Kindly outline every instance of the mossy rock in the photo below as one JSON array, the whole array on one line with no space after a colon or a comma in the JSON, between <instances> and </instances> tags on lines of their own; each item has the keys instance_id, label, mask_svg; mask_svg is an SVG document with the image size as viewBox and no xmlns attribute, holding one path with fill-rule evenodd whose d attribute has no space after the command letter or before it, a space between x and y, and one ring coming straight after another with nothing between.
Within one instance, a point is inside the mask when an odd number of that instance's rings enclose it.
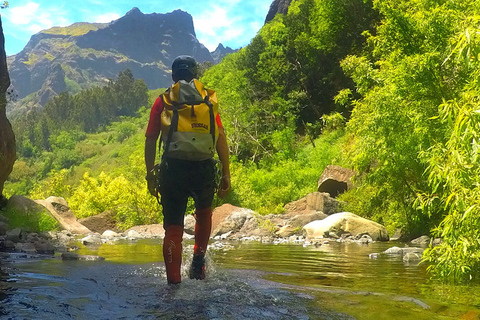
<instances>
[{"instance_id":1,"label":"mossy rock","mask_svg":"<svg viewBox=\"0 0 480 320\"><path fill-rule=\"evenodd\" d=\"M49 211L43 206L28 198L21 196L12 196L8 201L6 207L1 212L8 220L9 229L12 229L20 227L24 230L31 232L37 232L55 230L59 228L59 225L56 219L52 217Z\"/></svg>"}]
</instances>

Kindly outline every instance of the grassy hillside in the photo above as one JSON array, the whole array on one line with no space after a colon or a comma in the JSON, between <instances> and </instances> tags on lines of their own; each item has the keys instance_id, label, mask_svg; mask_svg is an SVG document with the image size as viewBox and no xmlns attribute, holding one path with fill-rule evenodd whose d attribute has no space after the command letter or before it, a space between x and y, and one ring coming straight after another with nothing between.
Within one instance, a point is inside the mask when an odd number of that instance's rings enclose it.
<instances>
[{"instance_id":1,"label":"grassy hillside","mask_svg":"<svg viewBox=\"0 0 480 320\"><path fill-rule=\"evenodd\" d=\"M72 36L79 36L87 33L92 30L95 31L103 28L109 25L105 23L85 23L81 22L79 23L75 23L69 26L65 27L53 27L48 29L41 32L48 34L52 34Z\"/></svg>"}]
</instances>

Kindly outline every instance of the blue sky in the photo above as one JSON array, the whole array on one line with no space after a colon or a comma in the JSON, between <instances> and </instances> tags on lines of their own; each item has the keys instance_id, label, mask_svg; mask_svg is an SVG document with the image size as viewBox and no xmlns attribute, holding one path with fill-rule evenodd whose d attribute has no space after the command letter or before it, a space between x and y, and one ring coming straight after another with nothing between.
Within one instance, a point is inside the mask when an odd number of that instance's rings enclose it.
<instances>
[{"instance_id":1,"label":"blue sky","mask_svg":"<svg viewBox=\"0 0 480 320\"><path fill-rule=\"evenodd\" d=\"M263 24L272 0L166 0L148 0L138 1L116 0L11 0L7 9L1 9L1 14L7 55L15 54L22 50L29 40L31 35L54 26L67 26L77 22L109 22L121 17L134 7L139 8L142 13L166 13L178 9L188 12L193 16L196 34L199 41L212 51L221 43L234 49L246 46L259 30Z\"/></svg>"}]
</instances>

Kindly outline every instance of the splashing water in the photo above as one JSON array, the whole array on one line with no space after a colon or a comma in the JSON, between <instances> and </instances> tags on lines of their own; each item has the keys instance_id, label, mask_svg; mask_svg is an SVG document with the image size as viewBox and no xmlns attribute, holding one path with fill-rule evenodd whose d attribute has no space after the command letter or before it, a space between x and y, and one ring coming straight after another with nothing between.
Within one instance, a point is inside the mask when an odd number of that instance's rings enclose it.
<instances>
[{"instance_id":1,"label":"splashing water","mask_svg":"<svg viewBox=\"0 0 480 320\"><path fill-rule=\"evenodd\" d=\"M184 279L180 285L170 286L166 284L165 270L162 263L158 263L140 266L103 263L92 264L75 262L42 261L43 267L49 268L53 271L61 271L62 275L50 275L23 271L13 273L12 286L1 304L8 305L3 314L10 319L199 319L311 319L311 314L315 315L315 319L355 319L349 316L316 310L307 306L312 297L304 294L295 294L283 289L276 283L259 279L259 272L244 270L220 270L210 261L207 281ZM60 266L62 270L55 270L55 266Z\"/></svg>"}]
</instances>

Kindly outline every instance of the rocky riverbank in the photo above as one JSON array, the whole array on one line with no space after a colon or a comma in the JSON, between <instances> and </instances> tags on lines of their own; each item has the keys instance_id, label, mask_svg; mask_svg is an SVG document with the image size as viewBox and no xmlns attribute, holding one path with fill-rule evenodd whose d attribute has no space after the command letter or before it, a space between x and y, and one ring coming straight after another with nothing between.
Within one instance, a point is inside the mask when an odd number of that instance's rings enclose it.
<instances>
[{"instance_id":1,"label":"rocky riverbank","mask_svg":"<svg viewBox=\"0 0 480 320\"><path fill-rule=\"evenodd\" d=\"M255 241L265 243L321 246L336 242L354 242L360 245L367 245L375 241L389 241L388 235L384 227L374 222L346 212L332 213L328 215L313 208L312 203L320 203L319 198L326 198L326 194L314 193L290 206L295 209L279 215L260 216L251 210L226 204L215 209L213 215L212 244L228 241ZM8 221L0 215L0 252L8 253L13 258L36 258L60 256L65 260L86 260L91 261L102 260L102 257L76 255L75 251L80 244L90 247L98 247L105 243L109 243L121 240L128 241L134 241L147 238L163 238L164 234L163 228L160 224L137 226L123 232L99 229L81 234L67 230L38 233L28 232L22 228L8 229ZM393 256L402 257L407 262L419 262L423 253L423 249L429 245L430 241L429 237L422 237L410 243L397 243L390 249L384 252L371 254L370 258L374 259L383 254ZM195 219L189 215L185 219L184 239L193 239ZM97 226L105 227L112 224L107 221L99 222L96 216ZM104 216L103 220L108 220L108 216ZM50 207L60 207L54 205Z\"/></svg>"},{"instance_id":2,"label":"rocky riverbank","mask_svg":"<svg viewBox=\"0 0 480 320\"><path fill-rule=\"evenodd\" d=\"M401 236L395 235L391 240L385 227L375 222L358 216L352 213L342 211L342 203L335 198L339 194L351 188L351 178L353 172L337 166L328 166L319 179L318 192L313 192L298 200L285 205L285 213L262 216L248 209L225 204L215 209L212 216L212 243L226 241L254 241L277 244L289 243L291 244L320 246L335 242L355 242L364 246L375 241L399 240ZM23 228L10 228L8 219L0 215L0 252L36 255L61 255L65 259L96 260L91 257L87 258L73 254L78 245L99 246L107 242L114 242L120 240L133 241L146 238L164 238L163 226L158 224L153 225L137 226L122 232L117 229L112 216L108 211L93 217L78 220L63 198L51 197L44 200L32 200L22 196L12 196L8 201L4 210L15 213L16 220L24 215L26 221L29 216L44 213L54 218L63 231L38 233L30 232ZM431 240L427 237L423 237L415 243L404 243L397 249L382 253L372 254L371 259L381 254L408 256L405 260L416 261L420 259L424 248L428 246ZM195 222L194 216L187 215L184 222L185 228L184 238L193 238Z\"/></svg>"}]
</instances>

